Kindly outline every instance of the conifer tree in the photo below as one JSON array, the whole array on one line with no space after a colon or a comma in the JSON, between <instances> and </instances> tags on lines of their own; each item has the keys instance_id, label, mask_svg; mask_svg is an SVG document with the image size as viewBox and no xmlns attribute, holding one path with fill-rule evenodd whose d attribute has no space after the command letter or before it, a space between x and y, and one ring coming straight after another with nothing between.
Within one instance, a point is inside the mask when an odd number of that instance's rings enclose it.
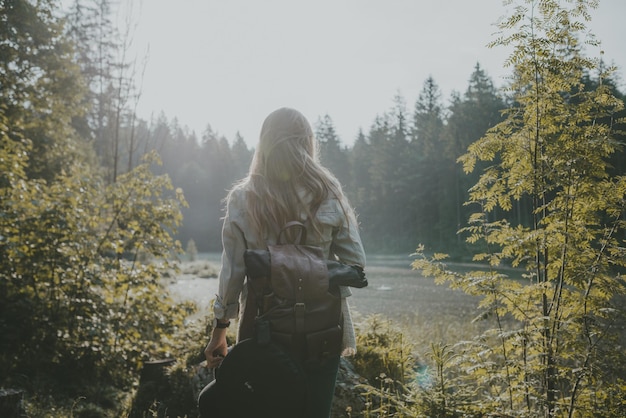
<instances>
[{"instance_id":1,"label":"conifer tree","mask_svg":"<svg viewBox=\"0 0 626 418\"><path fill-rule=\"evenodd\" d=\"M72 45L63 37L61 24L54 16L52 5L47 2L36 5L24 0L14 1L2 0L0 4L0 57L0 113L7 117L8 137L19 137L31 142L33 146L30 150L30 163L26 168L27 177L51 180L64 171L69 170L69 162L74 158L83 158L88 152L78 141L70 125L72 118L83 113L80 104L85 89L76 66L72 62Z\"/></svg>"},{"instance_id":2,"label":"conifer tree","mask_svg":"<svg viewBox=\"0 0 626 418\"><path fill-rule=\"evenodd\" d=\"M449 114L443 131L444 153L452 177L447 187L453 192L451 197L455 201L447 203L454 207L454 218L456 222L445 225L447 235L456 235L458 244L462 239L461 235L454 232L466 225L466 221L471 210L463 204L468 198L468 189L477 181L482 165L471 173L465 174L457 160L462 155L466 153L469 145L482 137L489 129L502 120L501 113L505 106L492 81L482 67L477 63L469 79L469 84L464 94L453 93L450 106L448 108Z\"/></svg>"},{"instance_id":3,"label":"conifer tree","mask_svg":"<svg viewBox=\"0 0 626 418\"><path fill-rule=\"evenodd\" d=\"M320 161L326 167L335 175L343 186L347 185L351 182L349 160L345 149L341 145L341 140L336 131L332 118L327 114L317 120L315 127L315 136L318 141L320 150Z\"/></svg>"},{"instance_id":4,"label":"conifer tree","mask_svg":"<svg viewBox=\"0 0 626 418\"><path fill-rule=\"evenodd\" d=\"M247 173L252 160L253 155L253 151L250 150L245 142L243 137L237 131L232 147L232 152L234 175L234 179L240 179L244 177Z\"/></svg>"},{"instance_id":5,"label":"conifer tree","mask_svg":"<svg viewBox=\"0 0 626 418\"><path fill-rule=\"evenodd\" d=\"M453 217L446 213L445 207L447 190L445 184L448 178L453 178L445 169L450 166L445 164L443 134L444 120L440 89L433 77L429 77L424 81L422 89L415 104L411 129L411 152L414 157L415 162L410 176L413 180L414 184L412 208L414 208L415 224L414 234L420 241L440 248L444 246L443 239L444 224Z\"/></svg>"},{"instance_id":6,"label":"conifer tree","mask_svg":"<svg viewBox=\"0 0 626 418\"><path fill-rule=\"evenodd\" d=\"M371 182L369 168L370 163L369 152L369 144L364 133L360 130L349 154L351 167L351 173L352 183L346 188L346 192L359 216L364 242L370 237L369 225L374 221L368 221L375 213L371 204Z\"/></svg>"}]
</instances>

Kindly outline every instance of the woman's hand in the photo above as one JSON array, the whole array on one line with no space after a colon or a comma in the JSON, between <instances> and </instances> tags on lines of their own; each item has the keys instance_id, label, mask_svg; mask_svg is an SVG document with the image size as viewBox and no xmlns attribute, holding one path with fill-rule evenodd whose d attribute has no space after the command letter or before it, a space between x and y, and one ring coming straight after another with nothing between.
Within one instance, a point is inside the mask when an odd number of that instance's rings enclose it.
<instances>
[{"instance_id":1,"label":"woman's hand","mask_svg":"<svg viewBox=\"0 0 626 418\"><path fill-rule=\"evenodd\" d=\"M207 368L215 368L219 366L227 353L226 329L221 329L215 328L212 333L211 338L204 351L205 356L207 361Z\"/></svg>"}]
</instances>

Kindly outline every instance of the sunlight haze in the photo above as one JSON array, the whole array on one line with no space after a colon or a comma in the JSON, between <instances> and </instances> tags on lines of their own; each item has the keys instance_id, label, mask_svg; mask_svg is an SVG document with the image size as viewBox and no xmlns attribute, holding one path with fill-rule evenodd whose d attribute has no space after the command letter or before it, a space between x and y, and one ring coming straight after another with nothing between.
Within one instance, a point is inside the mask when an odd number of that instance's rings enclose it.
<instances>
[{"instance_id":1,"label":"sunlight haze","mask_svg":"<svg viewBox=\"0 0 626 418\"><path fill-rule=\"evenodd\" d=\"M415 0L327 0L307 1L281 0L258 1L254 0L185 0L178 2L150 0L133 3L136 28L133 51L139 61L148 56L138 111L142 118L156 117L162 112L170 119L176 118L200 137L208 124L218 133L232 141L238 130L251 148L255 144L260 126L265 116L277 107L290 106L299 109L313 122L327 113L332 119L342 142L350 146L361 127L366 134L375 117L391 109L394 96L399 93L405 98L407 109L411 111L426 78L432 76L441 89L443 103L447 104L453 90L464 92L476 62L490 75L497 87L511 70L502 66L508 52L500 48L489 49L486 45L495 38L496 22L507 11L501 0L451 0L437 1ZM622 43L626 36L626 30L622 20L626 13L626 2L619 0L603 0L593 14L594 18L588 26L601 42L606 62L626 66L626 53ZM588 49L587 56L599 57L599 48Z\"/></svg>"}]
</instances>

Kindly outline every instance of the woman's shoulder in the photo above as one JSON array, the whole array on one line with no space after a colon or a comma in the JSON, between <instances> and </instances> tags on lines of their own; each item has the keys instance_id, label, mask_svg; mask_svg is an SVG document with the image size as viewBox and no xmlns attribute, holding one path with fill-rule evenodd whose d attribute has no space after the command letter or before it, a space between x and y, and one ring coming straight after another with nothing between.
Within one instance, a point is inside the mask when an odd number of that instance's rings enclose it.
<instances>
[{"instance_id":1,"label":"woman's shoulder","mask_svg":"<svg viewBox=\"0 0 626 418\"><path fill-rule=\"evenodd\" d=\"M229 200L236 199L245 199L248 192L252 191L253 187L252 182L247 178L246 178L234 184L229 193Z\"/></svg>"},{"instance_id":2,"label":"woman's shoulder","mask_svg":"<svg viewBox=\"0 0 626 418\"><path fill-rule=\"evenodd\" d=\"M323 222L335 225L340 225L344 223L346 215L349 213L350 209L349 204L340 198L335 196L330 196L323 200L319 206L316 213L316 217Z\"/></svg>"},{"instance_id":3,"label":"woman's shoulder","mask_svg":"<svg viewBox=\"0 0 626 418\"><path fill-rule=\"evenodd\" d=\"M334 196L329 196L321 202L318 212L337 212L341 207L340 199Z\"/></svg>"},{"instance_id":4,"label":"woman's shoulder","mask_svg":"<svg viewBox=\"0 0 626 418\"><path fill-rule=\"evenodd\" d=\"M237 184L229 191L227 199L227 207L229 211L235 211L245 210L247 197L250 188L247 182L242 182Z\"/></svg>"}]
</instances>

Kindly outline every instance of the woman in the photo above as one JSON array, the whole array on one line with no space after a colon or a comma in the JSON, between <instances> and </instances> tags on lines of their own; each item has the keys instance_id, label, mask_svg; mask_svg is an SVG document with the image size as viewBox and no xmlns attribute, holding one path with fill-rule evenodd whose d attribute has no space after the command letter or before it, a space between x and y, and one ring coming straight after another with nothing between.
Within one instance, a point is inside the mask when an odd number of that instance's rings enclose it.
<instances>
[{"instance_id":1,"label":"woman","mask_svg":"<svg viewBox=\"0 0 626 418\"><path fill-rule=\"evenodd\" d=\"M319 164L316 143L310 124L300 112L289 108L281 108L271 113L263 123L259 142L247 177L232 189L227 198L227 210L222 232L223 250L218 293L214 308L215 321L210 341L205 350L208 367L217 367L227 352L226 331L231 319L243 316L243 309L246 305L245 268L243 255L245 249L266 249L268 244L276 243L278 232L288 222L296 220L306 222L309 227L307 244L320 246L328 258L335 257L344 263L364 267L365 257L355 216L336 178L326 169ZM306 369L308 394L307 413L309 417L324 418L329 417L339 363L339 356L321 367ZM346 298L351 294L347 287L341 287L344 325L342 356L354 355L356 349L354 330Z\"/></svg>"}]
</instances>

